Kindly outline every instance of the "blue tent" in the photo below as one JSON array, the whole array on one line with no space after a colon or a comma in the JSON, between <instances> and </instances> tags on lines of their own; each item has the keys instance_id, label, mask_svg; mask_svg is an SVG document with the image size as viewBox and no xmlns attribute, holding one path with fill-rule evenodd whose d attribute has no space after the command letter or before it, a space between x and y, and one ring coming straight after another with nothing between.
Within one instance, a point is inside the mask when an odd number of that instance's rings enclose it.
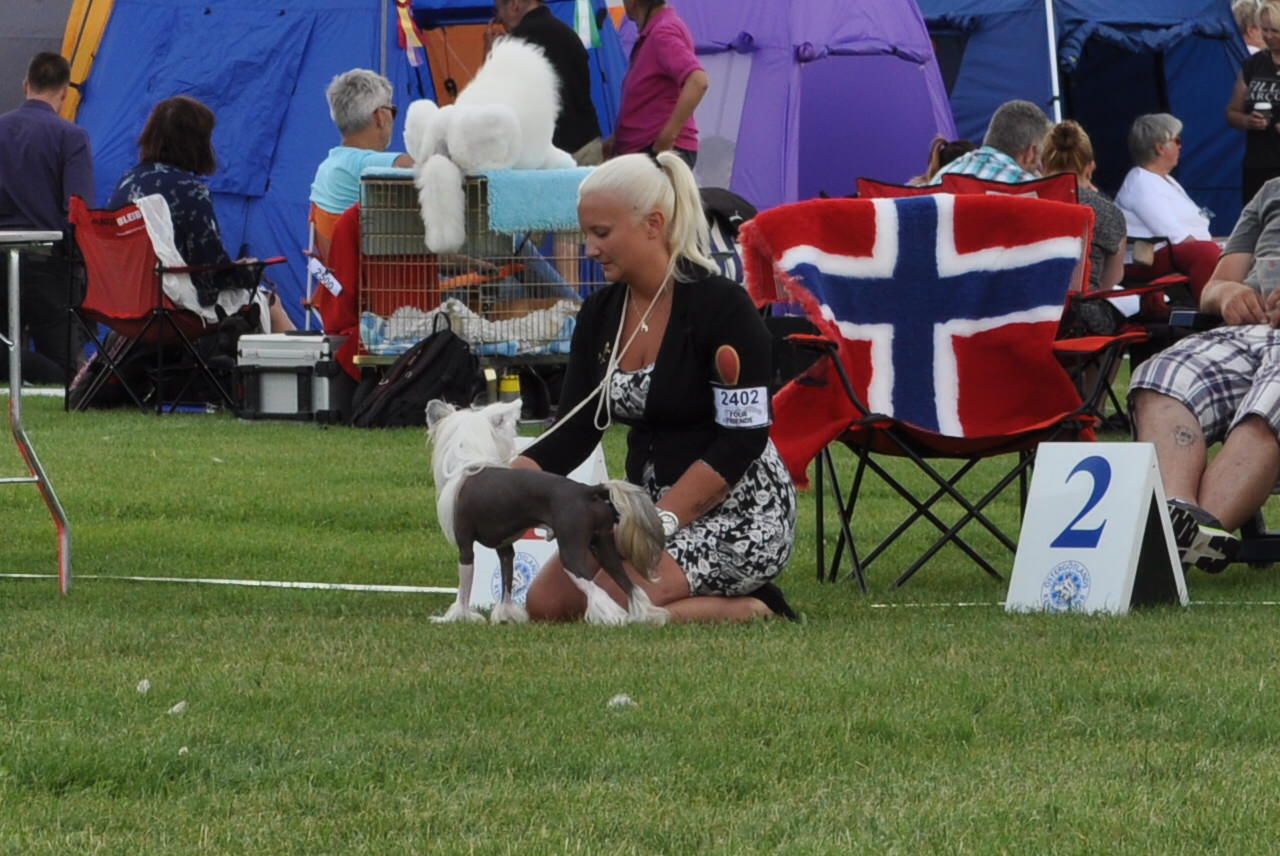
<instances>
[{"instance_id":1,"label":"blue tent","mask_svg":"<svg viewBox=\"0 0 1280 856\"><path fill-rule=\"evenodd\" d=\"M1184 148L1177 176L1193 198L1215 212L1214 233L1229 232L1240 210L1240 171L1244 136L1226 125L1223 111L1245 50L1225 0L1052 0L1053 22L1046 20L1046 0L919 0L942 68L958 130L963 137L980 140L993 110L1006 99L1023 98L1041 104L1052 117L1054 104L1053 71L1058 71L1061 115L1081 122L1093 139L1099 169L1094 179L1105 190L1114 194L1130 164L1125 137L1133 117L1148 112L1170 112L1184 121ZM1048 47L1051 31L1056 42L1056 67L1050 60Z\"/></svg>"},{"instance_id":2,"label":"blue tent","mask_svg":"<svg viewBox=\"0 0 1280 856\"><path fill-rule=\"evenodd\" d=\"M334 75L356 66L382 70L393 83L395 103L403 110L412 100L435 95L425 68L411 68L399 44L395 0L165 0L117 0L87 81L76 121L89 132L94 152L97 204L105 203L117 180L137 159L136 139L153 103L173 94L189 94L207 103L218 117L213 141L220 166L209 182L227 250L233 255L287 255L290 263L269 270L295 320L301 320L299 302L305 291L305 267L301 251L306 245L309 188L316 166L340 139L329 117L323 90ZM601 93L594 93L602 120L611 122L624 60L614 32L605 25L601 52L611 56L594 62ZM453 0L418 0L413 13L420 27L455 24L467 6L473 20L488 20L493 5ZM572 22L573 0L555 0L548 4L560 18ZM607 19L606 0L591 0L600 20ZM398 127L393 146L401 145ZM617 74L607 86L606 74Z\"/></svg>"}]
</instances>

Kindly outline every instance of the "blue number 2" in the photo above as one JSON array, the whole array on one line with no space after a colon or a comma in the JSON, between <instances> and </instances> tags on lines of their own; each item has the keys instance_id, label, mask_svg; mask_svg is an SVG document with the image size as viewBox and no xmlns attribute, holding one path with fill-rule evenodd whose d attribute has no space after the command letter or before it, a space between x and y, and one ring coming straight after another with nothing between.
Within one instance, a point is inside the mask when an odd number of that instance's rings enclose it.
<instances>
[{"instance_id":1,"label":"blue number 2","mask_svg":"<svg viewBox=\"0 0 1280 856\"><path fill-rule=\"evenodd\" d=\"M1093 489L1085 505L1076 516L1053 541L1050 546L1056 548L1096 548L1106 523L1106 519L1094 529L1075 529L1076 524L1096 506L1108 489L1112 473L1108 460L1100 456L1090 456L1080 461L1066 478L1067 482L1078 472L1083 471L1092 477Z\"/></svg>"}]
</instances>

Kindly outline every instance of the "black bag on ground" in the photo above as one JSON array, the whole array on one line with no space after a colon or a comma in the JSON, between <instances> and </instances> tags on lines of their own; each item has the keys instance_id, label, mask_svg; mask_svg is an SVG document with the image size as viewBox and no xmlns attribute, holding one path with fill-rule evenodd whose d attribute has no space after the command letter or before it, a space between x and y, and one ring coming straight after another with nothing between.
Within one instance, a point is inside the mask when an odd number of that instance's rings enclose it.
<instances>
[{"instance_id":1,"label":"black bag on ground","mask_svg":"<svg viewBox=\"0 0 1280 856\"><path fill-rule=\"evenodd\" d=\"M360 385L352 405L352 425L356 427L388 427L425 426L425 407L431 399L441 399L459 406L469 406L483 385L478 361L467 343L449 329L447 316L437 315L436 326L430 335L399 357L386 374L375 386Z\"/></svg>"}]
</instances>

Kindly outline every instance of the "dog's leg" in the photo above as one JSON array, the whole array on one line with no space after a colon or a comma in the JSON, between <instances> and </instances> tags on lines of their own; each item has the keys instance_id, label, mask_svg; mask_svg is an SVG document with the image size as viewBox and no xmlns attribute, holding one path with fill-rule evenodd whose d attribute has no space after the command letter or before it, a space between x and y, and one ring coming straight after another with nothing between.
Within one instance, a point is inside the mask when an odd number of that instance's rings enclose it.
<instances>
[{"instance_id":1,"label":"dog's leg","mask_svg":"<svg viewBox=\"0 0 1280 856\"><path fill-rule=\"evenodd\" d=\"M524 623L528 622L528 615L526 609L521 605L514 602L512 596L514 569L514 546L508 545L497 549L497 553L500 559L500 564L502 584L502 597L500 601L491 612L490 619L492 623L501 623L505 622Z\"/></svg>"},{"instance_id":2,"label":"dog's leg","mask_svg":"<svg viewBox=\"0 0 1280 856\"><path fill-rule=\"evenodd\" d=\"M572 583L582 591L588 600L584 618L588 623L615 626L619 626L628 623L628 614L599 586L592 581L583 579L571 571L565 569L566 574Z\"/></svg>"},{"instance_id":3,"label":"dog's leg","mask_svg":"<svg viewBox=\"0 0 1280 856\"><path fill-rule=\"evenodd\" d=\"M484 615L470 607L470 595L474 573L474 562L465 563L459 562L459 585L457 595L454 602L443 615L431 617L433 623L480 622L486 621Z\"/></svg>"},{"instance_id":4,"label":"dog's leg","mask_svg":"<svg viewBox=\"0 0 1280 856\"><path fill-rule=\"evenodd\" d=\"M623 567L622 560L610 531L598 533L592 541L592 552L605 570L613 578L628 597L627 615L630 622L663 625L669 620L669 611L653 604L644 590L633 583Z\"/></svg>"},{"instance_id":5,"label":"dog's leg","mask_svg":"<svg viewBox=\"0 0 1280 856\"><path fill-rule=\"evenodd\" d=\"M564 570L571 582L583 592L588 600L584 618L588 623L610 625L627 624L627 613L600 587L589 578L592 566L587 542L591 534L581 525L567 525L559 524L560 555Z\"/></svg>"}]
</instances>

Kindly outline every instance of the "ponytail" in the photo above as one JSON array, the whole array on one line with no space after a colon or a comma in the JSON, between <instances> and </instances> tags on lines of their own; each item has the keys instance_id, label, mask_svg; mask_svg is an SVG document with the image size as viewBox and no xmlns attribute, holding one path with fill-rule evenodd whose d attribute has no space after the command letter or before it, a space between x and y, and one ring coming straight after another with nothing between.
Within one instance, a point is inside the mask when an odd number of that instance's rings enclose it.
<instances>
[{"instance_id":1,"label":"ponytail","mask_svg":"<svg viewBox=\"0 0 1280 856\"><path fill-rule=\"evenodd\" d=\"M709 230L700 195L693 173L687 164L680 156L668 151L657 154L654 161L670 182L674 194L672 209L668 219L667 234L673 258L677 263L675 276L683 281L688 275L682 275L680 262L688 262L704 268L713 273L719 273L719 268L707 253L709 242Z\"/></svg>"}]
</instances>

